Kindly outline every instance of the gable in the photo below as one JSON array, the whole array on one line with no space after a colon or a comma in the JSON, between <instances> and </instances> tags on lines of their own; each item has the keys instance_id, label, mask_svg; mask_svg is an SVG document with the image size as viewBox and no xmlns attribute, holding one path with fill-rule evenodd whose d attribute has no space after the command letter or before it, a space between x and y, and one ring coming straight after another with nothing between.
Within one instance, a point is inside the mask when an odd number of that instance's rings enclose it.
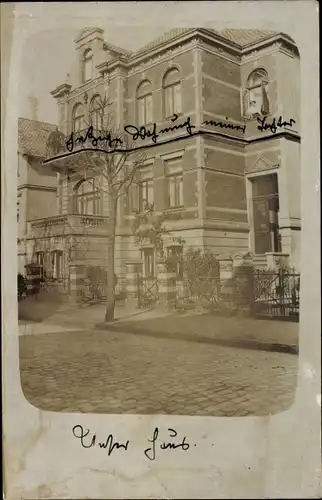
<instances>
[{"instance_id":1,"label":"gable","mask_svg":"<svg viewBox=\"0 0 322 500\"><path fill-rule=\"evenodd\" d=\"M263 157L261 156L256 159L256 161L252 164L248 165L245 169L245 173L249 173L247 174L253 173L270 170L279 167L279 165L277 164L273 164Z\"/></svg>"}]
</instances>

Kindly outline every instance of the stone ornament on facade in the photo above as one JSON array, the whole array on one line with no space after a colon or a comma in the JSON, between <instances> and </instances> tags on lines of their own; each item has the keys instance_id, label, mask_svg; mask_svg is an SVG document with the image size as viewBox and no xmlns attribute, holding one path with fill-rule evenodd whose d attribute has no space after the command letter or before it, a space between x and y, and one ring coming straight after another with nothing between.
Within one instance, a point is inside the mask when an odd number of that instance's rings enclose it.
<instances>
[{"instance_id":1,"label":"stone ornament on facade","mask_svg":"<svg viewBox=\"0 0 322 500\"><path fill-rule=\"evenodd\" d=\"M271 164L268 160L261 156L256 159L256 161L251 166L245 169L245 173L249 174L254 173L270 170L277 168L279 168L279 164Z\"/></svg>"}]
</instances>

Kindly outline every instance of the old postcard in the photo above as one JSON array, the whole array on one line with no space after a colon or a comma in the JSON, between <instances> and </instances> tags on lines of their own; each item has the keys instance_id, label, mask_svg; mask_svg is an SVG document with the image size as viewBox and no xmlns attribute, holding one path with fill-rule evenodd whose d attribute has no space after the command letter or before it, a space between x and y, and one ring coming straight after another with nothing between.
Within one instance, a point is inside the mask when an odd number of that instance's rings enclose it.
<instances>
[{"instance_id":1,"label":"old postcard","mask_svg":"<svg viewBox=\"0 0 322 500\"><path fill-rule=\"evenodd\" d=\"M4 380L4 499L15 500L73 498L317 498L321 496L320 436L320 305L318 59L318 24L316 2L225 2L187 2L17 3L2 6L3 113L2 118L2 268Z\"/></svg>"}]
</instances>

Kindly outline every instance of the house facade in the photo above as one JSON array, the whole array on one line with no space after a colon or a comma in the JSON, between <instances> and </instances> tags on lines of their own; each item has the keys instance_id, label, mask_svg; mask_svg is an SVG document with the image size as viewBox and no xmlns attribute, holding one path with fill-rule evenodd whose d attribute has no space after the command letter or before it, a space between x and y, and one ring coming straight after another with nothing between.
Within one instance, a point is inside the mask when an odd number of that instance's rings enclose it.
<instances>
[{"instance_id":1,"label":"house facade","mask_svg":"<svg viewBox=\"0 0 322 500\"><path fill-rule=\"evenodd\" d=\"M58 126L32 119L18 118L18 147L17 170L17 234L18 272L25 275L25 265L30 263L34 256L35 241L30 234L29 221L33 220L39 217L46 217L55 216L58 210L57 189L57 174L51 170L44 169L42 163L46 157L46 143L50 135Z\"/></svg>"},{"instance_id":2,"label":"house facade","mask_svg":"<svg viewBox=\"0 0 322 500\"><path fill-rule=\"evenodd\" d=\"M105 42L103 29L85 29L75 41L79 64L77 74L71 75L72 82L64 83L51 92L59 107L59 131L66 137L84 135L91 124L95 132L109 128L121 131L127 126L162 131L155 144L152 137L138 138L135 142L137 149L144 148L144 159L128 192L118 200L115 264L118 285L122 287L125 282L127 262L141 262L143 276L155 275L155 252L152 244L137 242L132 230L136 214L151 210L156 214L178 214L174 221L170 216L166 225L170 236L164 240L167 252L180 253L191 247L207 249L218 255L251 254L256 268L267 268L281 256L293 267L299 270L301 217L300 190L300 67L299 53L293 39L282 33L246 30L175 29L136 52L129 52ZM52 252L56 252L55 276L69 273L69 267L76 262L88 265L107 267L107 243L110 232L110 207L108 193L97 185L86 169L89 154L80 147L70 155L56 131L47 141L47 160L43 166L48 176L58 173L56 214L46 214L29 223L28 238L36 244L38 262L43 262L50 241ZM184 124L188 121L193 127L191 134L186 127L174 128L175 124ZM93 161L104 161L98 152L93 151ZM108 102L102 115L102 102ZM142 150L133 152L134 159ZM57 140L62 146L55 150ZM178 237L185 243L175 243Z\"/></svg>"}]
</instances>

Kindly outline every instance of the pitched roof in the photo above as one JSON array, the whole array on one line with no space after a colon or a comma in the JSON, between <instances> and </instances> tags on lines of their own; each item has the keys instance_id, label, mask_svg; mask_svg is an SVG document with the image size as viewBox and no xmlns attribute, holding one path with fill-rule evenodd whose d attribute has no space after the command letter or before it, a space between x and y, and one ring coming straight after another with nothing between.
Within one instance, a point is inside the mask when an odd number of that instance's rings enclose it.
<instances>
[{"instance_id":1,"label":"pitched roof","mask_svg":"<svg viewBox=\"0 0 322 500\"><path fill-rule=\"evenodd\" d=\"M22 154L39 157L46 157L46 143L50 133L57 129L56 125L51 124L39 121L32 120L24 118L18 118L18 151Z\"/></svg>"},{"instance_id":2,"label":"pitched roof","mask_svg":"<svg viewBox=\"0 0 322 500\"><path fill-rule=\"evenodd\" d=\"M278 34L277 32L268 30L236 29L226 29L218 33L223 37L241 46L241 47L245 47L250 44L258 42L271 37Z\"/></svg>"},{"instance_id":3,"label":"pitched roof","mask_svg":"<svg viewBox=\"0 0 322 500\"><path fill-rule=\"evenodd\" d=\"M135 50L135 54L139 54L148 50L156 47L162 43L166 42L175 38L191 30L191 28L174 28L165 33L161 36L153 40L136 51Z\"/></svg>"},{"instance_id":4,"label":"pitched roof","mask_svg":"<svg viewBox=\"0 0 322 500\"><path fill-rule=\"evenodd\" d=\"M236 44L241 48L244 48L252 44L279 34L278 32L269 30L238 29L225 29L221 31L211 29L207 29L215 35L219 35L227 40ZM157 47L162 43L172 40L181 35L192 30L194 28L174 28L144 46L134 53L139 54L153 48ZM283 34L285 36L294 43L294 42L290 36Z\"/></svg>"}]
</instances>

